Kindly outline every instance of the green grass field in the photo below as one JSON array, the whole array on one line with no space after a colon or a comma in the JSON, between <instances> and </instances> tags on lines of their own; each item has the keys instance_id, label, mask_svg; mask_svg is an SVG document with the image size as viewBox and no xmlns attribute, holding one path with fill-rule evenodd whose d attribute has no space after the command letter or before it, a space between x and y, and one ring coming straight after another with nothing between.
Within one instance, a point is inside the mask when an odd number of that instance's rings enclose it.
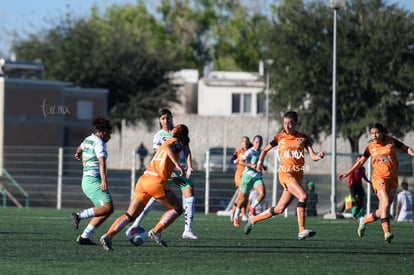
<instances>
[{"instance_id":1,"label":"green grass field","mask_svg":"<svg viewBox=\"0 0 414 275\"><path fill-rule=\"evenodd\" d=\"M80 246L74 241L86 224L83 220L79 232L73 231L69 217L71 210L30 209L0 208L0 239L0 274L181 274L394 274L413 274L414 266L414 224L392 222L391 227L395 237L391 244L384 244L380 222L368 224L365 238L359 239L356 235L357 222L352 220L325 220L321 218L307 218L307 228L317 231L317 235L313 238L302 241L297 241L297 227L295 217L277 217L258 223L248 237L243 234L243 225L237 229L229 222L229 218L198 213L194 225L194 232L199 236L199 240L182 240L183 219L181 217L164 232L163 236L170 247L166 248L157 247L153 240L147 240L142 247L135 247L128 242L123 232L115 237L113 244L114 251L104 251L101 246ZM94 240L98 241L99 237L122 212L116 212L101 228L96 234ZM148 229L153 226L161 213L151 213L144 222L143 226Z\"/></svg>"}]
</instances>

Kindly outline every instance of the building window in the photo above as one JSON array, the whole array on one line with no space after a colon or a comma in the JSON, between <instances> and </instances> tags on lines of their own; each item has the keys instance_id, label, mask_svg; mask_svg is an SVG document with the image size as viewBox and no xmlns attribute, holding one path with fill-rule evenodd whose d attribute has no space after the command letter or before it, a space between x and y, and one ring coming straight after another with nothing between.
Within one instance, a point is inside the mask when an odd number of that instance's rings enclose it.
<instances>
[{"instance_id":1,"label":"building window","mask_svg":"<svg viewBox=\"0 0 414 275\"><path fill-rule=\"evenodd\" d=\"M77 118L80 120L90 120L92 119L93 107L93 102L91 101L79 100L77 103Z\"/></svg>"},{"instance_id":2,"label":"building window","mask_svg":"<svg viewBox=\"0 0 414 275\"><path fill-rule=\"evenodd\" d=\"M252 94L238 94L234 93L236 94L232 94L232 113L251 113L252 111L252 103L251 105L252 98Z\"/></svg>"}]
</instances>

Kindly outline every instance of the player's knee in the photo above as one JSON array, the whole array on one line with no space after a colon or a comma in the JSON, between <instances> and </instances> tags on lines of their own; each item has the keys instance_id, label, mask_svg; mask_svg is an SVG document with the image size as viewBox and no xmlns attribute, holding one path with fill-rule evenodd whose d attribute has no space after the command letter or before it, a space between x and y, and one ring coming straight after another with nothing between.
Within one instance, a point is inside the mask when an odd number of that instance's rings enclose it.
<instances>
[{"instance_id":1,"label":"player's knee","mask_svg":"<svg viewBox=\"0 0 414 275\"><path fill-rule=\"evenodd\" d=\"M182 215L183 211L184 211L182 207L178 208L173 209L177 212L177 213L179 216Z\"/></svg>"},{"instance_id":2,"label":"player's knee","mask_svg":"<svg viewBox=\"0 0 414 275\"><path fill-rule=\"evenodd\" d=\"M114 211L114 208L112 203L108 204L107 204L103 206L105 210L105 215L107 216L111 215Z\"/></svg>"}]
</instances>

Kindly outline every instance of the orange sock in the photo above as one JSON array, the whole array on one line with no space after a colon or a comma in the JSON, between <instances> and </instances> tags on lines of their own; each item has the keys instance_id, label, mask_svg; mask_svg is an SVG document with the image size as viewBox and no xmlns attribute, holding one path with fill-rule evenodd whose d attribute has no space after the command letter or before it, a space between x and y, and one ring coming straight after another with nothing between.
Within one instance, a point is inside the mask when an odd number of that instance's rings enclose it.
<instances>
[{"instance_id":1,"label":"orange sock","mask_svg":"<svg viewBox=\"0 0 414 275\"><path fill-rule=\"evenodd\" d=\"M365 224L373 222L377 220L378 220L378 218L375 213L375 212L372 213L370 213L372 214L365 217L364 218L363 220Z\"/></svg>"},{"instance_id":2,"label":"orange sock","mask_svg":"<svg viewBox=\"0 0 414 275\"><path fill-rule=\"evenodd\" d=\"M180 215L175 209L171 209L164 213L164 214L161 218L157 224L153 229L155 232L159 233L161 232L176 220Z\"/></svg>"},{"instance_id":3,"label":"orange sock","mask_svg":"<svg viewBox=\"0 0 414 275\"><path fill-rule=\"evenodd\" d=\"M381 219L381 225L384 233L390 232L390 219L388 218L383 218L385 219Z\"/></svg>"},{"instance_id":4,"label":"orange sock","mask_svg":"<svg viewBox=\"0 0 414 275\"><path fill-rule=\"evenodd\" d=\"M297 216L299 232L302 232L305 228L305 208L300 206L298 206L296 210L297 210Z\"/></svg>"},{"instance_id":5,"label":"orange sock","mask_svg":"<svg viewBox=\"0 0 414 275\"><path fill-rule=\"evenodd\" d=\"M125 214L120 217L116 219L109 229L106 234L111 239L120 231L131 221L129 216L126 214Z\"/></svg>"},{"instance_id":6,"label":"orange sock","mask_svg":"<svg viewBox=\"0 0 414 275\"><path fill-rule=\"evenodd\" d=\"M257 215L252 217L252 222L255 223L262 220L267 219L275 215L274 208L270 208Z\"/></svg>"}]
</instances>

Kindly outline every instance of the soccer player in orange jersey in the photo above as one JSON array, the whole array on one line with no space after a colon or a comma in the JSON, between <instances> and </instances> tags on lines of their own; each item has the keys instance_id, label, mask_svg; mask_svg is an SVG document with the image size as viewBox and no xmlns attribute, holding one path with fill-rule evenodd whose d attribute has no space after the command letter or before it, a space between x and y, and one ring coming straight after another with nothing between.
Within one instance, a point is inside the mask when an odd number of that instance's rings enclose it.
<instances>
[{"instance_id":1,"label":"soccer player in orange jersey","mask_svg":"<svg viewBox=\"0 0 414 275\"><path fill-rule=\"evenodd\" d=\"M302 181L305 168L304 165L304 151L307 150L312 160L316 161L321 159L325 156L323 152L315 153L312 146L311 142L307 136L301 133L296 130L298 123L298 116L296 112L290 111L284 114L283 123L283 131L274 137L270 142L263 150L260 155L256 170L261 171L263 162L267 153L273 148L278 146L279 153L281 161L278 169L279 180L284 190L276 206L270 208L255 216L251 216L245 228L245 235L249 234L255 223L272 217L279 214L283 213L294 197L298 200L297 206L298 232L298 239L302 240L313 236L317 233L311 230L305 229L305 213L307 194L302 185Z\"/></svg>"},{"instance_id":2,"label":"soccer player in orange jersey","mask_svg":"<svg viewBox=\"0 0 414 275\"><path fill-rule=\"evenodd\" d=\"M173 137L165 141L156 152L147 168L143 174L138 180L127 212L116 220L109 229L100 239L102 245L105 250L112 250L112 238L124 228L129 223L139 216L150 199L153 197L161 204L169 209L161 218L154 228L148 232L148 236L156 241L159 246L168 247L161 235L161 232L177 219L183 212L183 208L175 194L170 188L167 183L174 169L177 169L179 176L183 176L184 172L179 163L179 154L189 142L188 129L185 125L181 124L175 127L173 131Z\"/></svg>"},{"instance_id":3,"label":"soccer player in orange jersey","mask_svg":"<svg viewBox=\"0 0 414 275\"><path fill-rule=\"evenodd\" d=\"M373 189L379 201L379 208L366 217L360 217L359 224L357 231L358 237L363 237L365 232L366 224L381 219L381 223L384 234L385 243L390 243L393 236L390 230L390 207L395 197L398 186L398 161L396 151L396 147L414 157L414 153L413 149L405 145L401 142L387 135L387 131L381 123L376 123L370 127L371 142L366 148L364 153L347 172L339 175L337 180L342 180L348 176L354 171L362 166L370 156L372 160L373 172L371 181Z\"/></svg>"},{"instance_id":4,"label":"soccer player in orange jersey","mask_svg":"<svg viewBox=\"0 0 414 275\"><path fill-rule=\"evenodd\" d=\"M249 137L245 136L243 136L241 140L241 148L240 148L234 152L231 159L237 166L234 177L235 188L236 186L238 192L239 190L243 172L245 168L245 166L241 165L239 161L239 160L244 154L247 150L248 149L252 147ZM246 209L246 205L241 206L242 220L248 221L247 220ZM234 215L236 208L236 202L235 202L233 207L231 213L230 221L233 222Z\"/></svg>"}]
</instances>

